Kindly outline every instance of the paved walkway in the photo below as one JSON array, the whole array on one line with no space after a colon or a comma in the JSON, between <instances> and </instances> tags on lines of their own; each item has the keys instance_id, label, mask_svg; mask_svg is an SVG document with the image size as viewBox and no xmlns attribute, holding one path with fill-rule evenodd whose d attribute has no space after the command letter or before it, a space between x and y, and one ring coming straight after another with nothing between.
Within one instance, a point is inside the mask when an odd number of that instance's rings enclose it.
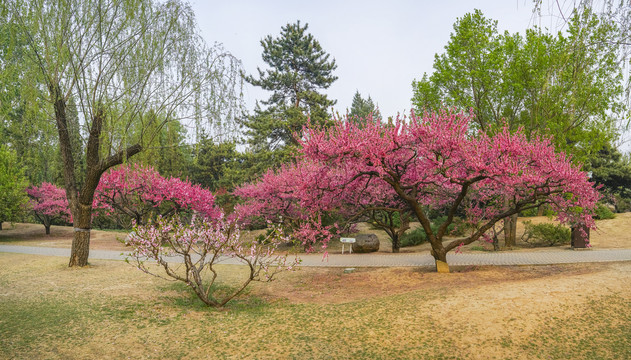
<instances>
[{"instance_id":1,"label":"paved walkway","mask_svg":"<svg viewBox=\"0 0 631 360\"><path fill-rule=\"evenodd\" d=\"M467 265L534 265L576 263L626 261L631 261L631 249L613 249L609 250L588 250L584 251L558 250L531 252L494 252L482 253L448 254L448 262L450 266ZM434 259L427 253L403 253L399 254L332 254L325 260L321 254L308 254L299 256L302 260L301 266L328 267L396 267L419 266L434 266ZM0 245L0 252L69 257L71 249L7 245ZM123 260L129 255L120 251L98 250L90 250L90 259ZM239 264L235 259L223 259L222 263L229 264Z\"/></svg>"}]
</instances>

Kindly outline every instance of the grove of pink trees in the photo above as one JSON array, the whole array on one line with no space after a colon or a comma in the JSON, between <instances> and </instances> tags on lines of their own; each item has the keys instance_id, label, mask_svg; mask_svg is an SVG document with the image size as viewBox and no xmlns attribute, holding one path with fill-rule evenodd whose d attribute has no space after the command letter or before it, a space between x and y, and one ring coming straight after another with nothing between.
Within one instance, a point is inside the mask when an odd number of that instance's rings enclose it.
<instances>
[{"instance_id":1,"label":"grove of pink trees","mask_svg":"<svg viewBox=\"0 0 631 360\"><path fill-rule=\"evenodd\" d=\"M491 135L475 131L469 127L473 115L444 111L419 117L412 113L409 119L398 119L391 124L369 121L359 127L352 122L337 121L330 129L307 127L299 141L301 146L295 164L266 174L259 182L243 186L235 192L245 203L239 207L243 214L258 215L276 222L281 214L296 222L294 235L309 243L319 239L325 243L342 227L333 225L323 229L319 221L322 213L341 210L342 215L381 209L411 211L427 234L437 266L447 271L447 252L480 239L499 221L521 211L547 204L557 212L559 220L565 224L595 227L591 215L599 196L586 174L564 154L557 153L548 139L537 137L528 139L522 129L512 134L505 128ZM444 237L456 214L464 214L465 219L474 229L466 237L443 243ZM447 218L434 232L430 225L429 211L439 209Z\"/></svg>"},{"instance_id":2,"label":"grove of pink trees","mask_svg":"<svg viewBox=\"0 0 631 360\"><path fill-rule=\"evenodd\" d=\"M49 235L51 225L54 220L61 220L68 223L72 222L71 215L65 190L50 183L45 182L38 186L32 186L26 189L30 199L29 204L34 215L45 227L46 234Z\"/></svg>"},{"instance_id":3,"label":"grove of pink trees","mask_svg":"<svg viewBox=\"0 0 631 360\"><path fill-rule=\"evenodd\" d=\"M126 215L138 224L144 224L149 219L154 219L158 217L168 217L183 211L191 211L200 216L215 220L221 216L221 211L215 205L213 194L208 190L198 185L193 185L190 181L177 178L163 178L154 168L135 165L124 165L111 169L103 174L96 189L93 207L108 214Z\"/></svg>"}]
</instances>

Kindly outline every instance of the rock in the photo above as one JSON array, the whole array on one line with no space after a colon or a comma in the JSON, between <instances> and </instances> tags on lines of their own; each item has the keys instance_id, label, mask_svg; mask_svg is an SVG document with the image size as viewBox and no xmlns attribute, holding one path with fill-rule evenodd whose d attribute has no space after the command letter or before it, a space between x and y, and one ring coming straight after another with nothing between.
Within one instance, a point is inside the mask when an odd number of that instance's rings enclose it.
<instances>
[{"instance_id":1,"label":"rock","mask_svg":"<svg viewBox=\"0 0 631 360\"><path fill-rule=\"evenodd\" d=\"M352 249L353 253L366 253L375 252L379 250L380 243L378 237L374 234L361 234L356 236L356 242L352 244Z\"/></svg>"},{"instance_id":2,"label":"rock","mask_svg":"<svg viewBox=\"0 0 631 360\"><path fill-rule=\"evenodd\" d=\"M345 268L344 271L345 274L352 273L357 269L353 268Z\"/></svg>"}]
</instances>

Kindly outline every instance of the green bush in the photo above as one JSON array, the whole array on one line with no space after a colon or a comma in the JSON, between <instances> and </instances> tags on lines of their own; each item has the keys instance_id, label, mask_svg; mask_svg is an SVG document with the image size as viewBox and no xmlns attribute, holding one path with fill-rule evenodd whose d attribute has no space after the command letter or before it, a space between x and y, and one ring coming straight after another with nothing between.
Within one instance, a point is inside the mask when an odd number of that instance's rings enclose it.
<instances>
[{"instance_id":1,"label":"green bush","mask_svg":"<svg viewBox=\"0 0 631 360\"><path fill-rule=\"evenodd\" d=\"M534 208L530 209L524 210L519 213L519 216L524 217L532 217L537 216L538 212L538 210L537 208Z\"/></svg>"},{"instance_id":2,"label":"green bush","mask_svg":"<svg viewBox=\"0 0 631 360\"><path fill-rule=\"evenodd\" d=\"M539 216L539 209L537 208L531 208L533 209L528 209L520 212L518 216L526 217L530 217ZM547 206L543 205L544 207L542 214L544 216L552 217L557 215L555 211L551 209Z\"/></svg>"},{"instance_id":3,"label":"green bush","mask_svg":"<svg viewBox=\"0 0 631 360\"><path fill-rule=\"evenodd\" d=\"M525 231L522 240L534 246L551 246L569 244L571 240L571 233L570 229L561 225L555 225L547 223L533 225L531 221L524 221Z\"/></svg>"},{"instance_id":4,"label":"green bush","mask_svg":"<svg viewBox=\"0 0 631 360\"><path fill-rule=\"evenodd\" d=\"M611 219L615 218L615 214L605 205L600 203L598 203L596 208L595 210L595 214L594 218L600 220L607 219Z\"/></svg>"},{"instance_id":5,"label":"green bush","mask_svg":"<svg viewBox=\"0 0 631 360\"><path fill-rule=\"evenodd\" d=\"M415 229L407 232L402 235L400 239L400 247L406 247L418 245L427 242L427 235L421 225ZM432 226L433 229L433 223Z\"/></svg>"},{"instance_id":6,"label":"green bush","mask_svg":"<svg viewBox=\"0 0 631 360\"><path fill-rule=\"evenodd\" d=\"M631 198L627 197L624 197L618 194L614 195L614 203L616 208L616 212L619 213L630 212L631 210Z\"/></svg>"},{"instance_id":7,"label":"green bush","mask_svg":"<svg viewBox=\"0 0 631 360\"><path fill-rule=\"evenodd\" d=\"M421 225L419 227L402 235L400 241L401 247L405 247L418 245L427 242L428 237ZM457 236L462 236L469 227L459 218L455 216L453 222L447 226L446 234ZM438 228L446 221L447 217L443 215L432 219L430 225L432 232L436 234L438 232Z\"/></svg>"}]
</instances>

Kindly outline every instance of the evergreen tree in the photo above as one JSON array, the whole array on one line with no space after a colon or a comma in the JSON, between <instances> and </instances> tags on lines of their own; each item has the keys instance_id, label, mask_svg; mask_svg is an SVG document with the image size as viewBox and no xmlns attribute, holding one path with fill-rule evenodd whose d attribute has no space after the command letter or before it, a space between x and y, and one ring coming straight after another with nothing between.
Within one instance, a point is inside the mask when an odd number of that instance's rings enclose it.
<instances>
[{"instance_id":1,"label":"evergreen tree","mask_svg":"<svg viewBox=\"0 0 631 360\"><path fill-rule=\"evenodd\" d=\"M326 95L318 92L329 87L338 78L332 74L337 67L334 59L330 59L330 55L323 50L319 42L307 30L309 24L302 25L299 21L282 27L280 36L273 38L270 34L261 41L263 49L262 58L269 67L266 71L258 68L258 78L247 76L244 80L253 85L272 92L269 99L257 103L254 113L244 121L254 167L252 170L254 174L259 174L268 168L286 162L296 144L294 137L310 119L311 123L323 125L328 123L329 119L327 108L334 105L336 101L328 99Z\"/></svg>"},{"instance_id":2,"label":"evergreen tree","mask_svg":"<svg viewBox=\"0 0 631 360\"><path fill-rule=\"evenodd\" d=\"M381 120L381 115L379 111L369 95L367 99L363 99L359 91L356 91L352 101L351 108L348 114L349 120L357 123L361 122L367 118L368 116L372 114L373 119Z\"/></svg>"}]
</instances>

